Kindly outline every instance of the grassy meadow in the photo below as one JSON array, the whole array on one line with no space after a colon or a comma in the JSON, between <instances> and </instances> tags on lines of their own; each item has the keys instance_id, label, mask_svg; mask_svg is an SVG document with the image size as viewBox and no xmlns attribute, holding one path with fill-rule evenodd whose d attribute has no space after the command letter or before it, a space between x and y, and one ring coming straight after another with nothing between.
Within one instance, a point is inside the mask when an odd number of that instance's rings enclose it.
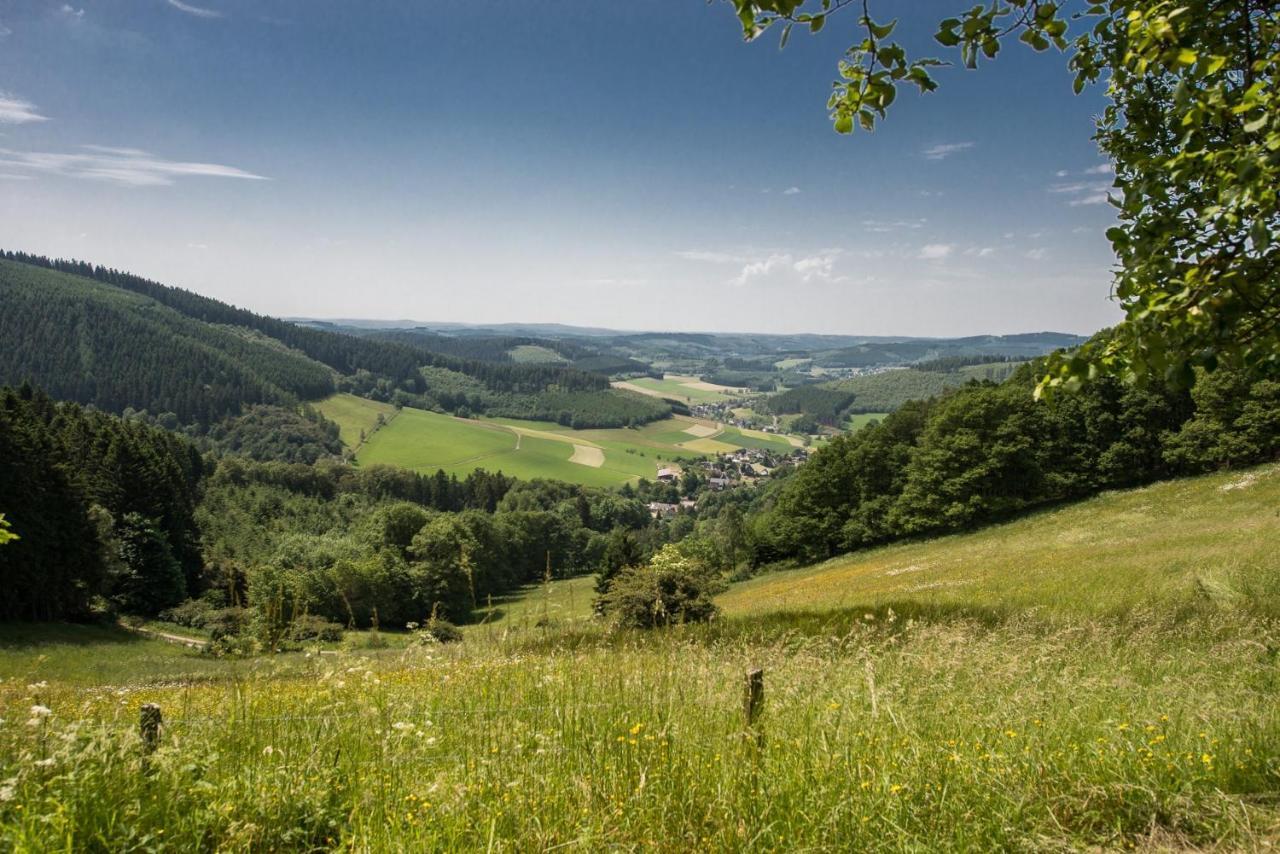
<instances>
[{"instance_id":1,"label":"grassy meadow","mask_svg":"<svg viewBox=\"0 0 1280 854\"><path fill-rule=\"evenodd\" d=\"M975 533L887 548L738 584L721 597L722 620L648 635L608 632L588 618L590 579L571 579L495 604L496 619L468 627L460 644L219 660L112 630L82 627L6 628L0 645L0 848L19 851L146 850L558 850L865 851L986 850L1259 850L1280 843L1280 622L1280 466L1119 492ZM765 710L751 733L742 722L742 674L755 666L765 669ZM139 706L159 702L167 721L156 753L146 756L136 730Z\"/></svg>"},{"instance_id":2,"label":"grassy meadow","mask_svg":"<svg viewBox=\"0 0 1280 854\"><path fill-rule=\"evenodd\" d=\"M787 437L717 424L710 421L677 416L634 428L576 430L551 422L501 418L464 419L405 407L396 414L393 407L349 395L336 395L317 405L323 414L338 421L344 442L364 429L367 438L355 457L360 464L388 464L431 474L440 469L461 476L480 468L525 478L553 478L591 486L616 486L640 478L654 479L658 469L681 459L701 458L751 447L788 453L796 444ZM385 426L373 432L378 413L388 420Z\"/></svg>"},{"instance_id":3,"label":"grassy meadow","mask_svg":"<svg viewBox=\"0 0 1280 854\"><path fill-rule=\"evenodd\" d=\"M671 375L666 375L662 380L646 377L634 378L622 383L623 387L637 387L639 390L678 400L690 404L724 402L735 397L741 396L742 390L703 382L698 377Z\"/></svg>"},{"instance_id":4,"label":"grassy meadow","mask_svg":"<svg viewBox=\"0 0 1280 854\"><path fill-rule=\"evenodd\" d=\"M873 413L856 413L851 415L845 420L844 427L845 431L854 432L859 430L873 422L878 422L883 420L889 414L882 412L875 412Z\"/></svg>"},{"instance_id":5,"label":"grassy meadow","mask_svg":"<svg viewBox=\"0 0 1280 854\"><path fill-rule=\"evenodd\" d=\"M395 406L344 393L334 395L313 405L321 414L338 425L340 440L348 447L355 448L360 445L362 432L366 437L372 434L377 426L377 416L382 415L385 421L391 419L396 413Z\"/></svg>"}]
</instances>

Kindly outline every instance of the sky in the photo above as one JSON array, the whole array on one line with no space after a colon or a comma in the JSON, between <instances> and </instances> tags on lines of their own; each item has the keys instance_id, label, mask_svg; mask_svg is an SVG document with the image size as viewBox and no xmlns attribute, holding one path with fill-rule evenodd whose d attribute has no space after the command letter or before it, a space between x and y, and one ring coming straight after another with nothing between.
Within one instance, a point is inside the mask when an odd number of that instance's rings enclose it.
<instances>
[{"instance_id":1,"label":"sky","mask_svg":"<svg viewBox=\"0 0 1280 854\"><path fill-rule=\"evenodd\" d=\"M948 336L1047 330L1090 333L1121 318L1110 296L1112 257L1103 233L1115 216L1105 197L1112 176L1090 137L1105 100L1099 89L1074 96L1064 56L1013 45L977 71L939 68L937 93L903 93L875 133L834 134L824 107L839 57L859 35L853 15L836 17L816 36L796 33L781 51L775 33L745 44L731 6L719 0L438 0L417 3L339 0L0 0L0 247L109 265L273 315L479 323L547 322L635 329ZM876 17L902 16L898 31L910 51L955 60L929 38L938 20L967 6L966 0L874 0Z\"/></svg>"}]
</instances>

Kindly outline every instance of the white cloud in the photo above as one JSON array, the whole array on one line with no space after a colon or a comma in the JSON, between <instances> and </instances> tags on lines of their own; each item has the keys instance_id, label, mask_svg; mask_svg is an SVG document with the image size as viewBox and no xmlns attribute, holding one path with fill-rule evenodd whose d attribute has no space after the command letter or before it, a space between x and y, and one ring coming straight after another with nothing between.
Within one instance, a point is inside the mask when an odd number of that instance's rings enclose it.
<instances>
[{"instance_id":1,"label":"white cloud","mask_svg":"<svg viewBox=\"0 0 1280 854\"><path fill-rule=\"evenodd\" d=\"M83 19L86 11L82 8L77 10L68 4L63 4L60 10L63 14L78 20Z\"/></svg>"},{"instance_id":2,"label":"white cloud","mask_svg":"<svg viewBox=\"0 0 1280 854\"><path fill-rule=\"evenodd\" d=\"M939 260L944 259L951 255L955 247L950 244L925 244L919 251L918 258L925 260Z\"/></svg>"},{"instance_id":3,"label":"white cloud","mask_svg":"<svg viewBox=\"0 0 1280 854\"><path fill-rule=\"evenodd\" d=\"M222 17L222 13L215 10L190 5L179 0L167 0L169 5L183 12L197 17L209 19Z\"/></svg>"},{"instance_id":4,"label":"white cloud","mask_svg":"<svg viewBox=\"0 0 1280 854\"><path fill-rule=\"evenodd\" d=\"M973 147L975 143L969 142L938 144L925 149L921 153L924 158L930 160L942 160L957 152L969 149Z\"/></svg>"},{"instance_id":5,"label":"white cloud","mask_svg":"<svg viewBox=\"0 0 1280 854\"><path fill-rule=\"evenodd\" d=\"M1112 187L1111 182L1099 181L1081 181L1051 185L1047 192L1075 196L1067 202L1069 206L1080 206L1105 204L1108 200L1108 194ZM1087 170L1093 174L1102 174L1092 170Z\"/></svg>"},{"instance_id":6,"label":"white cloud","mask_svg":"<svg viewBox=\"0 0 1280 854\"><path fill-rule=\"evenodd\" d=\"M992 247L970 247L965 249L963 254L966 256L984 258L992 255L997 251Z\"/></svg>"},{"instance_id":7,"label":"white cloud","mask_svg":"<svg viewBox=\"0 0 1280 854\"><path fill-rule=\"evenodd\" d=\"M929 221L924 218L912 220L880 220L868 219L861 222L866 230L875 233L888 233L896 230L921 228Z\"/></svg>"},{"instance_id":8,"label":"white cloud","mask_svg":"<svg viewBox=\"0 0 1280 854\"><path fill-rule=\"evenodd\" d=\"M842 281L835 274L834 266L844 250L838 249L826 249L807 255L800 255L785 251L773 251L765 255L747 256L723 252L694 250L677 252L677 256L687 260L726 265L730 264L741 265L739 273L728 281L731 285L741 287L758 280L769 278L778 278L805 283L816 281Z\"/></svg>"},{"instance_id":9,"label":"white cloud","mask_svg":"<svg viewBox=\"0 0 1280 854\"><path fill-rule=\"evenodd\" d=\"M719 264L737 264L746 263L749 259L741 255L714 251L692 250L685 250L676 252L677 256L686 260Z\"/></svg>"},{"instance_id":10,"label":"white cloud","mask_svg":"<svg viewBox=\"0 0 1280 854\"><path fill-rule=\"evenodd\" d=\"M208 177L259 180L269 180L264 177L234 167L216 164L167 160L138 149L117 148L101 146L83 146L84 153L64 153L24 152L0 147L0 166L36 173L51 174L109 182L129 186L168 186L181 177Z\"/></svg>"},{"instance_id":11,"label":"white cloud","mask_svg":"<svg viewBox=\"0 0 1280 854\"><path fill-rule=\"evenodd\" d=\"M32 176L26 175L7 173L0 173L0 180L15 180L19 181L24 180L32 180Z\"/></svg>"},{"instance_id":12,"label":"white cloud","mask_svg":"<svg viewBox=\"0 0 1280 854\"><path fill-rule=\"evenodd\" d=\"M1069 174L1068 170L1058 170L1055 174L1056 177L1063 178L1067 177Z\"/></svg>"},{"instance_id":13,"label":"white cloud","mask_svg":"<svg viewBox=\"0 0 1280 854\"><path fill-rule=\"evenodd\" d=\"M46 121L47 117L39 114L33 104L19 97L0 91L0 124L20 124L24 123Z\"/></svg>"},{"instance_id":14,"label":"white cloud","mask_svg":"<svg viewBox=\"0 0 1280 854\"><path fill-rule=\"evenodd\" d=\"M0 38L4 38L12 34L12 29L0 23Z\"/></svg>"},{"instance_id":15,"label":"white cloud","mask_svg":"<svg viewBox=\"0 0 1280 854\"><path fill-rule=\"evenodd\" d=\"M1094 175L1113 174L1113 166L1109 163L1101 164L1084 170L1084 174Z\"/></svg>"},{"instance_id":16,"label":"white cloud","mask_svg":"<svg viewBox=\"0 0 1280 854\"><path fill-rule=\"evenodd\" d=\"M799 188L795 186L791 186L786 189L781 193L784 195L794 195L799 194L802 192Z\"/></svg>"},{"instance_id":17,"label":"white cloud","mask_svg":"<svg viewBox=\"0 0 1280 854\"><path fill-rule=\"evenodd\" d=\"M1037 261L1045 258L1047 254L1047 250L1043 248L1034 248L1025 252L1025 255L1028 259Z\"/></svg>"}]
</instances>

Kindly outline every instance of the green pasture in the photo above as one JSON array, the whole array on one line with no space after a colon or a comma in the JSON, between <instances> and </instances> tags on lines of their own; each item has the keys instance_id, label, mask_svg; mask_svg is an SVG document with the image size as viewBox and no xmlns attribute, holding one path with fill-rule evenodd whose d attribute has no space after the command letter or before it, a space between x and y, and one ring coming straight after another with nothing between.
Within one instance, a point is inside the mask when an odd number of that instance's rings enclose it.
<instances>
[{"instance_id":1,"label":"green pasture","mask_svg":"<svg viewBox=\"0 0 1280 854\"><path fill-rule=\"evenodd\" d=\"M519 345L509 350L509 354L514 361L518 363L551 364L562 364L568 361L565 357L551 349L538 345Z\"/></svg>"},{"instance_id":2,"label":"green pasture","mask_svg":"<svg viewBox=\"0 0 1280 854\"><path fill-rule=\"evenodd\" d=\"M406 407L380 430L370 435L357 454L357 462L364 465L387 464L430 474L440 469L461 476L480 468L523 478L552 478L593 486L617 486L636 478L654 479L658 469L683 459L704 458L739 448L759 448L787 454L794 447L785 437L731 427L708 439L686 432L694 423L717 429L709 422L683 418L667 418L638 427L576 430L551 422L503 418L465 419ZM362 402L372 404L365 413L366 420L376 416L378 404L338 395L324 404L356 413L348 416L349 423L356 420ZM603 455L602 465L595 467L571 461L575 444L598 449Z\"/></svg>"},{"instance_id":3,"label":"green pasture","mask_svg":"<svg viewBox=\"0 0 1280 854\"><path fill-rule=\"evenodd\" d=\"M386 419L392 418L396 413L395 406L344 393L334 395L322 401L312 404L321 414L338 425L341 441L349 447L354 448L360 443L361 430L366 436L374 431L379 413Z\"/></svg>"}]
</instances>

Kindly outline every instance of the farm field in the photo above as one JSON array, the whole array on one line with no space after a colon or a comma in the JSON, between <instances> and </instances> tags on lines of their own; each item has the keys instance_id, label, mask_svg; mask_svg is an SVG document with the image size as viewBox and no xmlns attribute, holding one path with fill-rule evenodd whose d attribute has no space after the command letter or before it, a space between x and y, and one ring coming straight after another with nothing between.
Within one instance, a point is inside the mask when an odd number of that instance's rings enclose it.
<instances>
[{"instance_id":1,"label":"farm field","mask_svg":"<svg viewBox=\"0 0 1280 854\"><path fill-rule=\"evenodd\" d=\"M722 402L745 393L745 389L738 389L704 382L697 377L672 375L667 375L662 381L649 377L641 377L621 382L615 382L613 386L627 388L656 396L672 398L691 404L715 402Z\"/></svg>"},{"instance_id":2,"label":"farm field","mask_svg":"<svg viewBox=\"0 0 1280 854\"><path fill-rule=\"evenodd\" d=\"M552 478L593 486L616 486L638 478L653 479L661 466L747 447L789 452L799 441L788 437L718 425L709 421L678 416L634 428L574 430L555 423L501 418L465 419L406 407L375 434L371 428L385 405L348 395L337 395L319 404L323 413L338 412L357 437L361 428L369 435L355 457L360 464L388 464L431 474L440 469L461 476L479 468L524 478Z\"/></svg>"},{"instance_id":3,"label":"farm field","mask_svg":"<svg viewBox=\"0 0 1280 854\"><path fill-rule=\"evenodd\" d=\"M498 605L508 616L468 628L462 644L216 661L151 640L120 638L85 627L45 627L0 633L0 717L17 724L0 726L0 845L9 850L157 849L278 850L861 850L1262 850L1280 843L1280 714L1275 701L1280 572L1271 556L1279 545L1280 467L1272 466L1111 494L978 532L887 548L737 584L720 598L726 615L714 624L647 634L608 633L581 615L589 577L554 583ZM756 666L765 672L764 706L754 732L742 720L742 674ZM145 760L136 727L140 705L158 702L166 719L158 749ZM99 655L110 663L96 671L84 662Z\"/></svg>"}]
</instances>

